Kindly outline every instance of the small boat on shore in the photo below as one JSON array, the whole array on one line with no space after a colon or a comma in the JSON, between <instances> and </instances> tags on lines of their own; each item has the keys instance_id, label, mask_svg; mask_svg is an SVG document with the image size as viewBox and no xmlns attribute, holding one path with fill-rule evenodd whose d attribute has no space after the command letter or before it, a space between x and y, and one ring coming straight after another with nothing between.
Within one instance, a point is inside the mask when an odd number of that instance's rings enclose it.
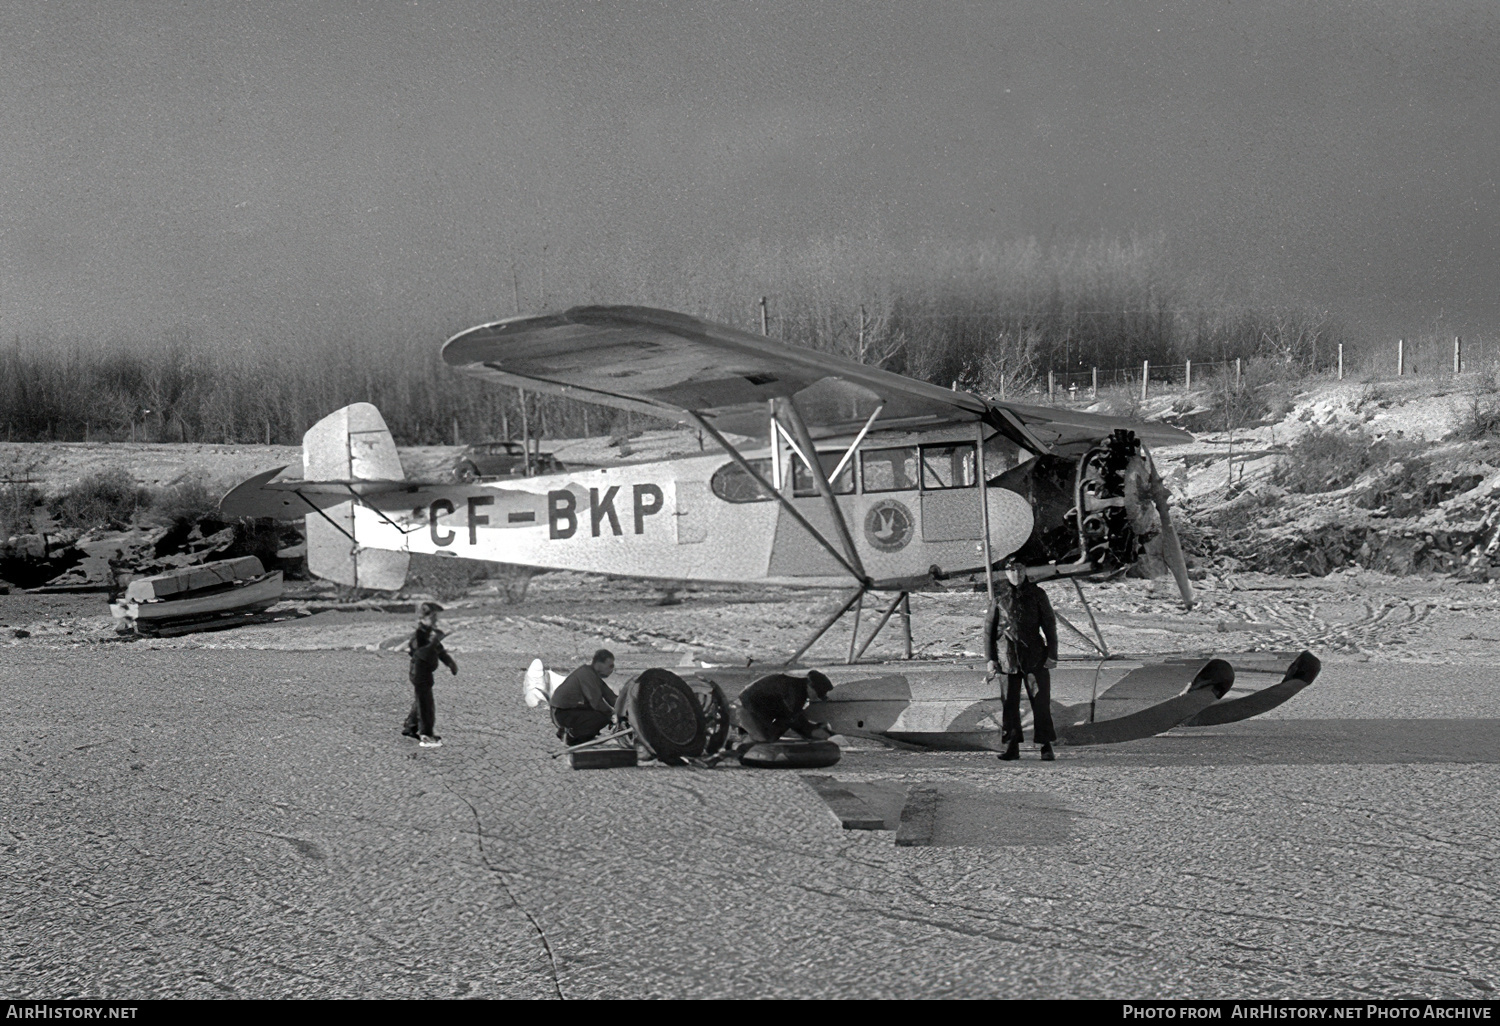
<instances>
[{"instance_id":1,"label":"small boat on shore","mask_svg":"<svg viewBox=\"0 0 1500 1026\"><path fill-rule=\"evenodd\" d=\"M114 617L138 629L195 619L210 618L223 614L261 612L282 599L283 579L281 570L266 572L258 557L248 556L196 565L130 581L122 600L109 604Z\"/></svg>"}]
</instances>

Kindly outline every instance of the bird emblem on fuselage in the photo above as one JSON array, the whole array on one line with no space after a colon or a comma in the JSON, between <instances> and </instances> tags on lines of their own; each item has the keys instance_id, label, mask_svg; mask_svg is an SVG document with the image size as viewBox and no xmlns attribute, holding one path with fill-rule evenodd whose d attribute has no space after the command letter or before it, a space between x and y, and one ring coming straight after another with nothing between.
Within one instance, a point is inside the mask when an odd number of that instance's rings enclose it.
<instances>
[{"instance_id":1,"label":"bird emblem on fuselage","mask_svg":"<svg viewBox=\"0 0 1500 1026\"><path fill-rule=\"evenodd\" d=\"M914 520L911 513L903 503L893 499L886 499L876 503L867 513L864 522L864 532L867 539L876 549L885 552L899 551L908 544L913 534Z\"/></svg>"}]
</instances>

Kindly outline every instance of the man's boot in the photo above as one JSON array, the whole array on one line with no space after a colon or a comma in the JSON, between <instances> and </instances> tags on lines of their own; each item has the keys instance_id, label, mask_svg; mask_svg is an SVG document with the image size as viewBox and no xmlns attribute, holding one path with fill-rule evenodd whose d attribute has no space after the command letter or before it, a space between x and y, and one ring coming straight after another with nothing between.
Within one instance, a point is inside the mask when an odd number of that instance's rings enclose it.
<instances>
[{"instance_id":1,"label":"man's boot","mask_svg":"<svg viewBox=\"0 0 1500 1026\"><path fill-rule=\"evenodd\" d=\"M1015 761L1019 759L1019 742L1012 740L998 757L1002 761Z\"/></svg>"},{"instance_id":2,"label":"man's boot","mask_svg":"<svg viewBox=\"0 0 1500 1026\"><path fill-rule=\"evenodd\" d=\"M1050 743L1043 743L1041 746L1041 752L1040 757L1041 761L1055 761L1055 756L1052 747Z\"/></svg>"}]
</instances>

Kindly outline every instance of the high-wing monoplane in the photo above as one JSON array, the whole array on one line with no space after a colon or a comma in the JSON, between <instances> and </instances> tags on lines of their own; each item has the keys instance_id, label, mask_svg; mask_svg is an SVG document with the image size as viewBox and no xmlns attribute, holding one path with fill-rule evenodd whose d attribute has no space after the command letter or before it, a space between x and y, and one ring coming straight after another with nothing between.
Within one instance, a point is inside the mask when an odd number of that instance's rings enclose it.
<instances>
[{"instance_id":1,"label":"high-wing monoplane","mask_svg":"<svg viewBox=\"0 0 1500 1026\"><path fill-rule=\"evenodd\" d=\"M234 516L306 517L309 571L328 580L375 589L401 588L412 552L675 581L753 582L849 589L848 595L788 661L795 662L824 634L853 610L848 663L857 661L894 615L902 625L911 657L909 593L956 579L984 579L992 590L994 568L1012 557L1026 564L1031 579L1085 579L1135 565L1155 537L1188 608L1194 597L1151 448L1190 441L1188 433L1162 425L988 399L674 312L636 307L577 307L561 313L511 318L477 326L447 339L441 356L452 368L502 384L651 415L700 429L721 451L657 461L480 482L408 481L379 410L362 402L332 413L305 433L303 477L284 481L280 468L254 477L227 494L220 508ZM998 735L998 724L950 731L947 722L986 698L967 686L952 700L919 698L908 684L871 685L866 678L859 701L883 703L875 732L901 734L896 704L938 729L915 733ZM1195 716L1229 689L1220 672L1178 670L1191 691L1216 693L1182 704L1184 719ZM873 628L861 639L860 614L867 595L885 597ZM1109 654L1097 630L1080 636L1107 658ZM1097 718L1099 671L1087 717Z\"/></svg>"}]
</instances>

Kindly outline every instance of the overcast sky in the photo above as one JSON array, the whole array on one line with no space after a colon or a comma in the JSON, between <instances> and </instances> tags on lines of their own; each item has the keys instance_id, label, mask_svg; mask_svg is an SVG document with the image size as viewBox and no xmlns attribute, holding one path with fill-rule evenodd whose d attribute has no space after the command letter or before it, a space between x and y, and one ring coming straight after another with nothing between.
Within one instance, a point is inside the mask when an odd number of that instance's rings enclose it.
<instances>
[{"instance_id":1,"label":"overcast sky","mask_svg":"<svg viewBox=\"0 0 1500 1026\"><path fill-rule=\"evenodd\" d=\"M644 297L565 294L606 253L708 253L747 239L793 247L815 237L874 237L891 245L1161 233L1183 265L1224 284L1229 294L1314 302L1376 332L1466 331L1494 335L1500 318L1500 4L1474 2L1225 3L910 2L722 2L116 3L18 1L0 9L0 332L142 336L177 326L213 338L282 331L328 333L347 323L443 336L480 318L511 313L511 263L527 273L523 307L574 301Z\"/></svg>"}]
</instances>

